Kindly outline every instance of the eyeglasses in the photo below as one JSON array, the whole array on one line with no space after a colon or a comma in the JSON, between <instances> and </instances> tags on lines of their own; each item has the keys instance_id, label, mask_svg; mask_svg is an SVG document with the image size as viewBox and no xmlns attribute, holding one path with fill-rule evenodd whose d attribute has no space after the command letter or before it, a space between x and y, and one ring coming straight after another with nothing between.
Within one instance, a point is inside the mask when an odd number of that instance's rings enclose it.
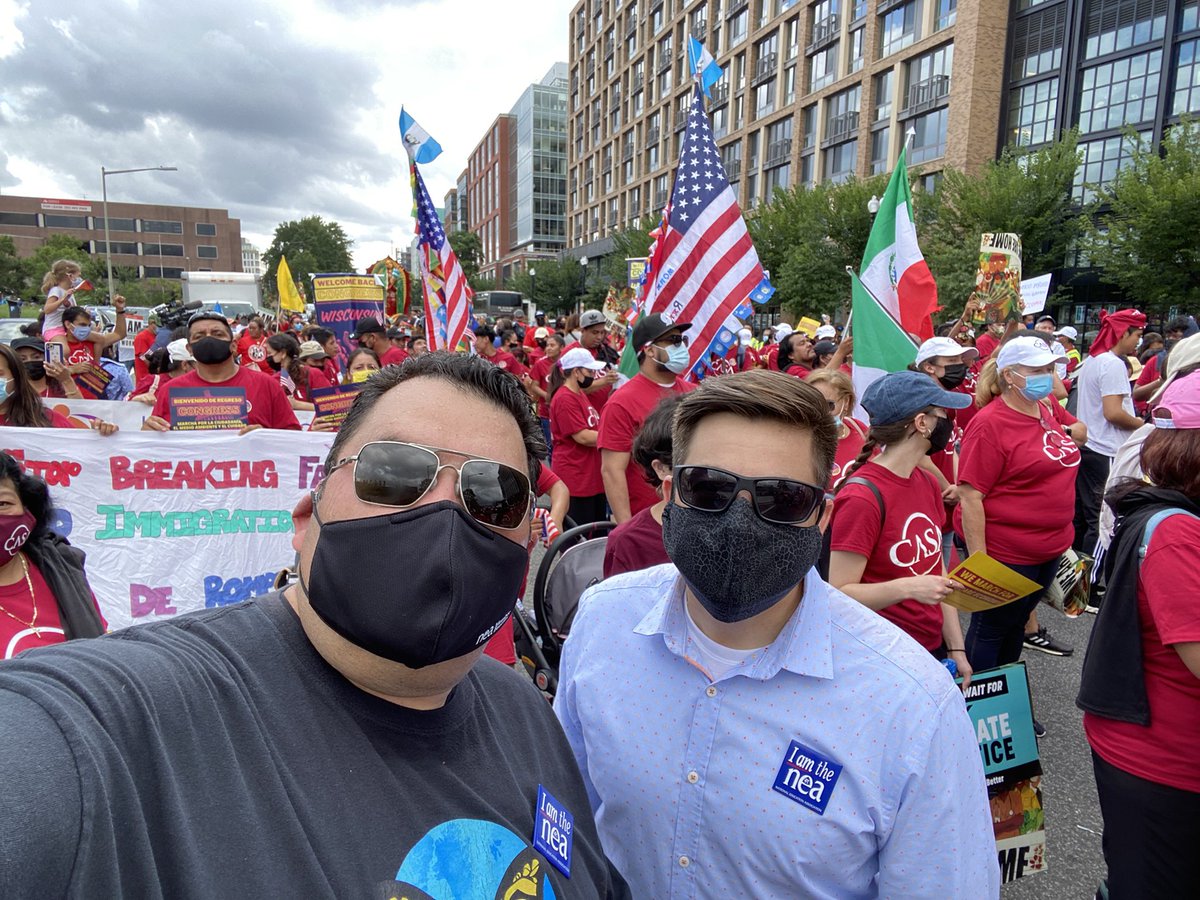
<instances>
[{"instance_id":1,"label":"eyeglasses","mask_svg":"<svg viewBox=\"0 0 1200 900\"><path fill-rule=\"evenodd\" d=\"M679 497L690 507L708 512L720 513L729 508L738 494L745 489L750 493L756 513L766 521L782 524L795 524L806 521L816 512L823 509L826 498L825 488L799 481L775 477L749 478L719 468L700 466L674 466L673 471L673 486Z\"/></svg>"},{"instance_id":2,"label":"eyeglasses","mask_svg":"<svg viewBox=\"0 0 1200 900\"><path fill-rule=\"evenodd\" d=\"M683 345L685 347L689 345L689 340L687 336L682 334L674 334L661 337L652 342L656 345L663 344L669 344L675 346Z\"/></svg>"},{"instance_id":3,"label":"eyeglasses","mask_svg":"<svg viewBox=\"0 0 1200 900\"><path fill-rule=\"evenodd\" d=\"M378 441L365 444L356 455L344 458L327 470L326 477L349 463L353 463L355 493L359 500L376 506L409 507L421 500L434 484L443 468L452 468L458 473L457 490L463 506L474 519L487 526L510 530L525 523L532 503L529 476L515 468L493 460L470 458L456 466L444 462L442 454L465 455L455 451L395 441Z\"/></svg>"}]
</instances>

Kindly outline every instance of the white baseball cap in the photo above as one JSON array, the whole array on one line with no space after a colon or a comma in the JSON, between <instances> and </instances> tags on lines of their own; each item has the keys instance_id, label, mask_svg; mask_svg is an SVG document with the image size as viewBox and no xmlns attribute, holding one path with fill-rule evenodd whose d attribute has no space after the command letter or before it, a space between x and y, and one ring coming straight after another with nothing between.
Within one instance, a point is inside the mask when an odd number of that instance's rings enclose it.
<instances>
[{"instance_id":1,"label":"white baseball cap","mask_svg":"<svg viewBox=\"0 0 1200 900\"><path fill-rule=\"evenodd\" d=\"M1065 326L1052 333L1056 336L1060 336L1065 337L1073 342L1078 341L1078 332L1073 326Z\"/></svg>"},{"instance_id":2,"label":"white baseball cap","mask_svg":"<svg viewBox=\"0 0 1200 900\"><path fill-rule=\"evenodd\" d=\"M815 337L818 339L831 339L836 337L836 329L833 325L825 324L817 328L815 332Z\"/></svg>"},{"instance_id":3,"label":"white baseball cap","mask_svg":"<svg viewBox=\"0 0 1200 900\"><path fill-rule=\"evenodd\" d=\"M963 362L969 362L979 357L979 353L976 348L960 344L952 338L946 337L933 337L923 342L918 349L915 364L919 366L924 362L935 357L961 357Z\"/></svg>"},{"instance_id":4,"label":"white baseball cap","mask_svg":"<svg viewBox=\"0 0 1200 900\"><path fill-rule=\"evenodd\" d=\"M997 369L1002 370L1015 365L1023 365L1033 367L1039 367L1055 363L1058 358L1045 341L1033 336L1022 336L1013 339L1004 344L1001 348L997 358Z\"/></svg>"},{"instance_id":5,"label":"white baseball cap","mask_svg":"<svg viewBox=\"0 0 1200 900\"><path fill-rule=\"evenodd\" d=\"M167 346L170 362L187 362L194 361L194 358L188 349L188 341L185 339L179 339L169 343Z\"/></svg>"},{"instance_id":6,"label":"white baseball cap","mask_svg":"<svg viewBox=\"0 0 1200 900\"><path fill-rule=\"evenodd\" d=\"M781 322L774 327L774 335L776 343L782 343L783 339L792 333L794 330L791 325L785 322Z\"/></svg>"},{"instance_id":7,"label":"white baseball cap","mask_svg":"<svg viewBox=\"0 0 1200 900\"><path fill-rule=\"evenodd\" d=\"M577 368L586 368L593 371L599 371L608 367L605 362L595 359L587 349L580 346L576 346L560 355L558 364L565 372Z\"/></svg>"}]
</instances>

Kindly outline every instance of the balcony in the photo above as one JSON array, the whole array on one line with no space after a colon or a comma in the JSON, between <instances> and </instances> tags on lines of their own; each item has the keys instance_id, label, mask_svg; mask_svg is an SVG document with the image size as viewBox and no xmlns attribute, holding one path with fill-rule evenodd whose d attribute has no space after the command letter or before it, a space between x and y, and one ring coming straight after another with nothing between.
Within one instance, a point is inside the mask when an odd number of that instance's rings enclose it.
<instances>
[{"instance_id":1,"label":"balcony","mask_svg":"<svg viewBox=\"0 0 1200 900\"><path fill-rule=\"evenodd\" d=\"M909 86L906 104L900 112L900 118L907 118L924 112L938 105L948 97L950 93L951 79L950 75L938 74Z\"/></svg>"},{"instance_id":2,"label":"balcony","mask_svg":"<svg viewBox=\"0 0 1200 900\"><path fill-rule=\"evenodd\" d=\"M712 109L723 105L727 103L729 98L729 86L727 83L714 86L712 89L712 98L709 109Z\"/></svg>"},{"instance_id":3,"label":"balcony","mask_svg":"<svg viewBox=\"0 0 1200 900\"><path fill-rule=\"evenodd\" d=\"M587 169L585 170L584 179L585 184L591 184L594 180L594 169L589 165Z\"/></svg>"},{"instance_id":4,"label":"balcony","mask_svg":"<svg viewBox=\"0 0 1200 900\"><path fill-rule=\"evenodd\" d=\"M686 129L688 122L688 114L686 110L677 112L674 127L675 132L680 132Z\"/></svg>"},{"instance_id":5,"label":"balcony","mask_svg":"<svg viewBox=\"0 0 1200 900\"><path fill-rule=\"evenodd\" d=\"M723 162L723 164L728 180L732 181L738 179L741 173L741 159L731 159Z\"/></svg>"},{"instance_id":6,"label":"balcony","mask_svg":"<svg viewBox=\"0 0 1200 900\"><path fill-rule=\"evenodd\" d=\"M622 99L620 92L614 89L610 95L610 102L609 107L610 111L615 111L619 109L621 105Z\"/></svg>"},{"instance_id":7,"label":"balcony","mask_svg":"<svg viewBox=\"0 0 1200 900\"><path fill-rule=\"evenodd\" d=\"M644 86L645 79L644 74L638 73L631 78L631 93L641 90Z\"/></svg>"},{"instance_id":8,"label":"balcony","mask_svg":"<svg viewBox=\"0 0 1200 900\"><path fill-rule=\"evenodd\" d=\"M660 139L660 128L656 126L648 129L646 136L646 141L648 146L656 144Z\"/></svg>"},{"instance_id":9,"label":"balcony","mask_svg":"<svg viewBox=\"0 0 1200 900\"><path fill-rule=\"evenodd\" d=\"M618 221L618 214L614 212L610 214L608 220L608 227L611 229L617 227Z\"/></svg>"},{"instance_id":10,"label":"balcony","mask_svg":"<svg viewBox=\"0 0 1200 900\"><path fill-rule=\"evenodd\" d=\"M613 168L613 159L609 156L603 157L601 168L601 172L604 174L610 173Z\"/></svg>"},{"instance_id":11,"label":"balcony","mask_svg":"<svg viewBox=\"0 0 1200 900\"><path fill-rule=\"evenodd\" d=\"M637 18L633 15L629 15L626 27L625 35L627 38L635 34L637 27Z\"/></svg>"},{"instance_id":12,"label":"balcony","mask_svg":"<svg viewBox=\"0 0 1200 900\"><path fill-rule=\"evenodd\" d=\"M731 0L729 9L725 14L726 18L731 18L743 10L747 8L749 4L749 0Z\"/></svg>"},{"instance_id":13,"label":"balcony","mask_svg":"<svg viewBox=\"0 0 1200 900\"><path fill-rule=\"evenodd\" d=\"M615 46L614 41L610 36L604 40L604 53L605 57L609 57L613 55Z\"/></svg>"},{"instance_id":14,"label":"balcony","mask_svg":"<svg viewBox=\"0 0 1200 900\"><path fill-rule=\"evenodd\" d=\"M752 85L756 85L760 83L774 78L777 73L778 61L778 53L772 52L756 61L752 81Z\"/></svg>"},{"instance_id":15,"label":"balcony","mask_svg":"<svg viewBox=\"0 0 1200 900\"><path fill-rule=\"evenodd\" d=\"M860 115L859 111L849 111L839 115L831 117L826 125L823 147L846 140L853 136L857 133Z\"/></svg>"},{"instance_id":16,"label":"balcony","mask_svg":"<svg viewBox=\"0 0 1200 900\"><path fill-rule=\"evenodd\" d=\"M812 54L832 43L839 37L839 18L838 14L832 14L814 23L811 42L806 49L807 53Z\"/></svg>"},{"instance_id":17,"label":"balcony","mask_svg":"<svg viewBox=\"0 0 1200 900\"><path fill-rule=\"evenodd\" d=\"M706 20L702 19L694 23L691 33L692 37L701 42L706 43L708 39L708 24Z\"/></svg>"},{"instance_id":18,"label":"balcony","mask_svg":"<svg viewBox=\"0 0 1200 900\"><path fill-rule=\"evenodd\" d=\"M656 192L654 206L656 209L660 209L666 205L669 196L668 191L663 190Z\"/></svg>"},{"instance_id":19,"label":"balcony","mask_svg":"<svg viewBox=\"0 0 1200 900\"><path fill-rule=\"evenodd\" d=\"M660 74L667 72L671 69L674 61L673 56L673 52L667 47L662 54L659 63L657 71Z\"/></svg>"},{"instance_id":20,"label":"balcony","mask_svg":"<svg viewBox=\"0 0 1200 900\"><path fill-rule=\"evenodd\" d=\"M792 145L792 138L787 138L772 142L768 145L767 150L765 164L768 168L786 163L790 160Z\"/></svg>"}]
</instances>

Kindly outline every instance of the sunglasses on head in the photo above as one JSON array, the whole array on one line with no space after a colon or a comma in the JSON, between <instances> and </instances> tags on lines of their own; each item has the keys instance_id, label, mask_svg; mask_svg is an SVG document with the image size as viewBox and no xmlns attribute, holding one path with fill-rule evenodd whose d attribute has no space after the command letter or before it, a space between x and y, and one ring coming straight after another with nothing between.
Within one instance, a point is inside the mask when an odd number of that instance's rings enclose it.
<instances>
[{"instance_id":1,"label":"sunglasses on head","mask_svg":"<svg viewBox=\"0 0 1200 900\"><path fill-rule=\"evenodd\" d=\"M339 468L352 463L356 497L367 504L395 507L409 507L421 500L435 483L442 469L451 468L457 472L457 491L463 506L473 518L486 526L505 529L515 528L526 523L532 500L528 475L498 461L470 457L457 466L443 461L443 454L466 456L461 452L396 441L378 441L365 444L356 455L344 458L326 471L326 478Z\"/></svg>"},{"instance_id":2,"label":"sunglasses on head","mask_svg":"<svg viewBox=\"0 0 1200 900\"><path fill-rule=\"evenodd\" d=\"M816 512L823 509L826 496L824 488L796 480L773 477L749 478L715 467L682 465L673 467L673 489L688 507L708 512L719 513L729 508L738 494L744 490L749 492L756 513L764 520L780 524L796 524L806 521Z\"/></svg>"}]
</instances>

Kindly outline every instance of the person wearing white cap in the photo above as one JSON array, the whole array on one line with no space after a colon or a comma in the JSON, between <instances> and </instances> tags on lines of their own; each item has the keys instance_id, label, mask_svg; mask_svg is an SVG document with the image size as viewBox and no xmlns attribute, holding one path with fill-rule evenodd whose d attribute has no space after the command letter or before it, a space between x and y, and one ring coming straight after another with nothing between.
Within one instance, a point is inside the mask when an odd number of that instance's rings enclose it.
<instances>
[{"instance_id":1,"label":"person wearing white cap","mask_svg":"<svg viewBox=\"0 0 1200 900\"><path fill-rule=\"evenodd\" d=\"M959 506L954 515L954 525L969 554L983 552L1037 583L1040 589L1023 599L992 610L973 614L964 645L973 668L978 671L1017 661L1023 650L1026 620L1057 571L1059 558L1072 545L1075 477L1080 463L1080 447L1087 439L1086 428L1057 403L1044 401L1053 393L1055 357L1042 338L1022 335L1010 339L1001 347L996 362L1001 394L979 411L966 430L960 447ZM1035 724L1035 732L1045 733L1040 724Z\"/></svg>"},{"instance_id":2,"label":"person wearing white cap","mask_svg":"<svg viewBox=\"0 0 1200 900\"><path fill-rule=\"evenodd\" d=\"M1078 339L1078 331L1070 325L1054 331L1054 336L1065 350L1067 357L1067 378L1062 379L1066 382L1071 377L1082 361L1082 356L1076 346Z\"/></svg>"},{"instance_id":3,"label":"person wearing white cap","mask_svg":"<svg viewBox=\"0 0 1200 900\"><path fill-rule=\"evenodd\" d=\"M725 361L728 372L742 372L761 367L762 363L759 353L753 346L753 332L748 327L743 327L737 334L738 342L726 352Z\"/></svg>"},{"instance_id":4,"label":"person wearing white cap","mask_svg":"<svg viewBox=\"0 0 1200 900\"><path fill-rule=\"evenodd\" d=\"M601 469L601 456L597 443L600 414L585 392L592 384L597 374L607 367L606 363L593 357L590 351L581 346L575 346L561 354L549 377L549 417L551 437L554 448L554 470L572 494L568 514L578 526L607 519L605 490Z\"/></svg>"},{"instance_id":5,"label":"person wearing white cap","mask_svg":"<svg viewBox=\"0 0 1200 900\"><path fill-rule=\"evenodd\" d=\"M172 378L186 373L194 368L194 358L188 348L188 341L182 338L168 343L166 347L151 351L147 359L149 374L139 381L132 392L126 399L153 406L156 401L156 390Z\"/></svg>"},{"instance_id":6,"label":"person wearing white cap","mask_svg":"<svg viewBox=\"0 0 1200 900\"><path fill-rule=\"evenodd\" d=\"M762 354L768 369L778 370L778 364L777 360L780 347L793 332L793 328L789 323L781 322L774 327L773 342Z\"/></svg>"}]
</instances>

